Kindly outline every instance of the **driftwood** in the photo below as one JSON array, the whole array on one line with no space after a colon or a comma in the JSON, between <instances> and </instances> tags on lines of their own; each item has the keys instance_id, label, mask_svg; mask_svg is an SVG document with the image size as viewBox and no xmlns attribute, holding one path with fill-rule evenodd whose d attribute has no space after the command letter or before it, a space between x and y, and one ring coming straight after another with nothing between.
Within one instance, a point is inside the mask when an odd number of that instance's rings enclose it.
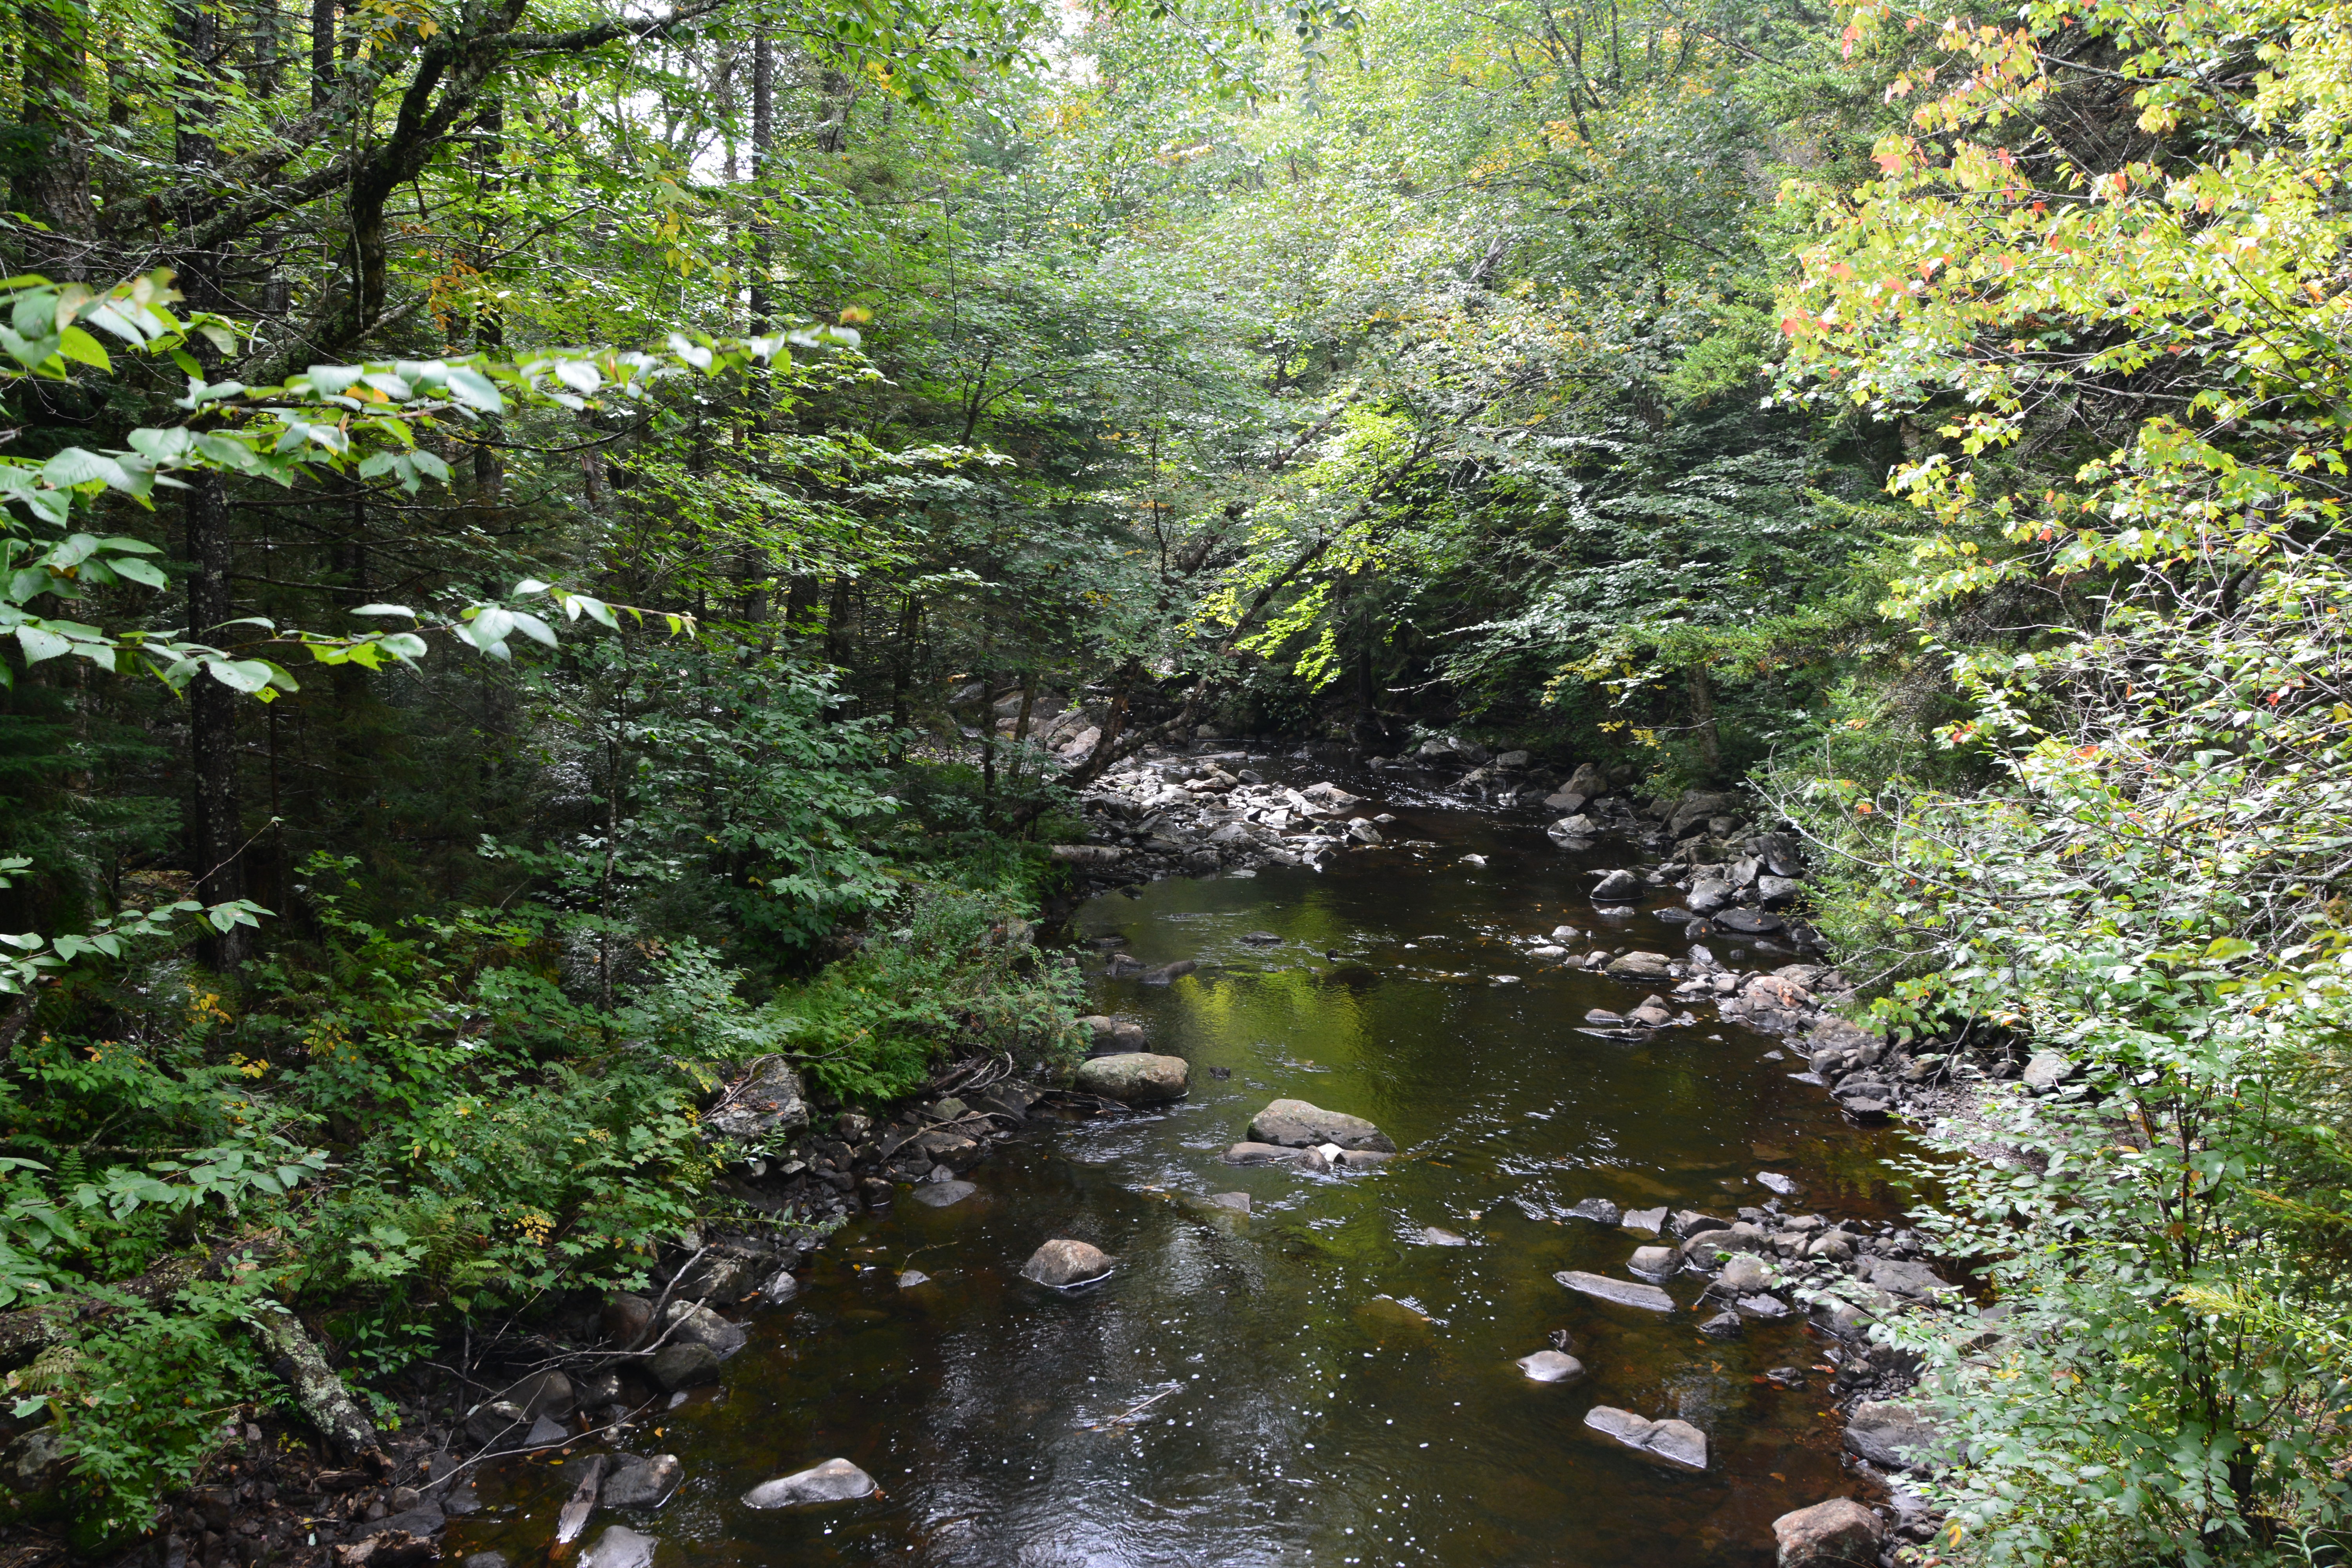
<instances>
[{"instance_id":1,"label":"driftwood","mask_svg":"<svg viewBox=\"0 0 2352 1568\"><path fill-rule=\"evenodd\" d=\"M274 1368L292 1390L297 1406L345 1458L382 1464L381 1442L372 1424L355 1404L341 1381L290 1310L273 1301L249 1321L270 1353Z\"/></svg>"},{"instance_id":2,"label":"driftwood","mask_svg":"<svg viewBox=\"0 0 2352 1568\"><path fill-rule=\"evenodd\" d=\"M590 1457L582 1479L559 1514L555 1541L557 1547L567 1546L583 1531L596 1506L608 1458L601 1454Z\"/></svg>"}]
</instances>

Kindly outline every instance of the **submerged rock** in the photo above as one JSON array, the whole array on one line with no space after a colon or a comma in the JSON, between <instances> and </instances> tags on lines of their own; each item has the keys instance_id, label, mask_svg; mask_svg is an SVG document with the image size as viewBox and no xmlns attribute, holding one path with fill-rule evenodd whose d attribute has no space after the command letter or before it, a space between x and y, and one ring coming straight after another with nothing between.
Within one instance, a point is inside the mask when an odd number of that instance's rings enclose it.
<instances>
[{"instance_id":1,"label":"submerged rock","mask_svg":"<svg viewBox=\"0 0 2352 1568\"><path fill-rule=\"evenodd\" d=\"M1259 1142L1301 1149L1333 1143L1347 1151L1364 1150L1393 1153L1397 1146L1370 1121L1344 1113L1326 1110L1302 1100L1285 1099L1274 1100L1250 1122L1249 1138Z\"/></svg>"},{"instance_id":2,"label":"submerged rock","mask_svg":"<svg viewBox=\"0 0 2352 1568\"><path fill-rule=\"evenodd\" d=\"M1098 1248L1082 1241L1056 1237L1041 1245L1020 1270L1024 1278L1055 1289L1066 1289L1104 1278L1112 1270L1112 1259Z\"/></svg>"},{"instance_id":3,"label":"submerged rock","mask_svg":"<svg viewBox=\"0 0 2352 1568\"><path fill-rule=\"evenodd\" d=\"M1211 1194L1205 1201L1212 1206L1244 1215L1252 1213L1252 1200L1248 1193L1234 1191Z\"/></svg>"},{"instance_id":4,"label":"submerged rock","mask_svg":"<svg viewBox=\"0 0 2352 1568\"><path fill-rule=\"evenodd\" d=\"M979 1190L973 1182L960 1180L950 1180L943 1183L926 1183L918 1186L912 1195L916 1202L936 1208L949 1207L971 1196Z\"/></svg>"},{"instance_id":5,"label":"submerged rock","mask_svg":"<svg viewBox=\"0 0 2352 1568\"><path fill-rule=\"evenodd\" d=\"M1312 1148L1294 1148L1257 1142L1242 1142L1230 1146L1221 1157L1223 1163L1238 1165L1284 1165L1318 1172L1328 1172L1330 1163L1318 1150Z\"/></svg>"},{"instance_id":6,"label":"submerged rock","mask_svg":"<svg viewBox=\"0 0 2352 1568\"><path fill-rule=\"evenodd\" d=\"M846 1459L834 1458L801 1472L764 1482L742 1496L744 1505L757 1510L814 1505L854 1500L872 1495L878 1489L871 1477Z\"/></svg>"},{"instance_id":7,"label":"submerged rock","mask_svg":"<svg viewBox=\"0 0 2352 1568\"><path fill-rule=\"evenodd\" d=\"M1674 1300L1664 1290L1655 1286L1622 1280L1581 1270L1567 1270L1554 1274L1555 1280L1568 1289L1614 1304L1663 1312L1674 1312L1676 1309Z\"/></svg>"},{"instance_id":8,"label":"submerged rock","mask_svg":"<svg viewBox=\"0 0 2352 1568\"><path fill-rule=\"evenodd\" d=\"M1124 1052L1090 1058L1076 1070L1076 1084L1081 1090L1128 1104L1155 1103L1182 1098L1189 1090L1189 1064L1181 1057L1144 1052Z\"/></svg>"}]
</instances>

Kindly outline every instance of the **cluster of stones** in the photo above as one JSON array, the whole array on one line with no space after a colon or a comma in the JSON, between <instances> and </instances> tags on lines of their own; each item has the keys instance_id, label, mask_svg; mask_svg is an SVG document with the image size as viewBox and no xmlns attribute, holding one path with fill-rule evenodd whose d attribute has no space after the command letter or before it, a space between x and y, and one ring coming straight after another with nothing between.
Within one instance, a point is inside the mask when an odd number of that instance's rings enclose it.
<instances>
[{"instance_id":1,"label":"cluster of stones","mask_svg":"<svg viewBox=\"0 0 2352 1568\"><path fill-rule=\"evenodd\" d=\"M1872 1337L1871 1326L1907 1313L1937 1310L1967 1356L1984 1355L2000 1343L2001 1309L1973 1310L1923 1261L1917 1235L1901 1226L1789 1212L1780 1200L1741 1209L1729 1220L1695 1211L1623 1210L1604 1199L1587 1199L1572 1211L1596 1224L1652 1237L1627 1259L1628 1279L1574 1269L1554 1276L1564 1288L1618 1307L1668 1314L1685 1310L1664 1287L1685 1275L1706 1276L1706 1283L1689 1310L1706 1314L1699 1331L1716 1338L1738 1337L1750 1321L1785 1320L1805 1311L1824 1337L1821 1352L1834 1369L1832 1393L1847 1409L1843 1443L1856 1469L1889 1489L1894 1533L1922 1542L1934 1532L1935 1516L1907 1479L1953 1458L1948 1436L1927 1404L1901 1396L1917 1391L1920 1358ZM1869 1552L1853 1562L1875 1562L1891 1529L1885 1520L1859 1505L1836 1500L1780 1521L1781 1562L1786 1565L1847 1560L1823 1555L1868 1537ZM1654 1448L1664 1424L1602 1406L1586 1424L1635 1447ZM1695 1450L1679 1432L1665 1437L1685 1464L1695 1451L1704 1466L1704 1436ZM1788 1187L1787 1179L1764 1172L1759 1183ZM1521 1363L1531 1376L1542 1375L1531 1358Z\"/></svg>"},{"instance_id":2,"label":"cluster of stones","mask_svg":"<svg viewBox=\"0 0 2352 1568\"><path fill-rule=\"evenodd\" d=\"M909 1102L885 1118L845 1110L817 1129L799 1077L787 1064L772 1060L704 1119L704 1135L723 1145L730 1158L720 1184L730 1194L778 1217L814 1223L849 1213L887 1207L908 1187L919 1200L935 1204L971 1191L959 1177L983 1158L989 1147L1026 1127L1050 1091L1014 1080L999 1081L975 1090Z\"/></svg>"},{"instance_id":3,"label":"cluster of stones","mask_svg":"<svg viewBox=\"0 0 2352 1568\"><path fill-rule=\"evenodd\" d=\"M1100 778L1080 798L1089 828L1086 844L1055 847L1055 857L1084 867L1093 880L1113 882L1274 865L1323 865L1346 850L1381 846L1388 814L1366 815L1364 798L1325 781L1301 789L1266 783L1259 773L1231 755L1202 758L1149 758Z\"/></svg>"}]
</instances>

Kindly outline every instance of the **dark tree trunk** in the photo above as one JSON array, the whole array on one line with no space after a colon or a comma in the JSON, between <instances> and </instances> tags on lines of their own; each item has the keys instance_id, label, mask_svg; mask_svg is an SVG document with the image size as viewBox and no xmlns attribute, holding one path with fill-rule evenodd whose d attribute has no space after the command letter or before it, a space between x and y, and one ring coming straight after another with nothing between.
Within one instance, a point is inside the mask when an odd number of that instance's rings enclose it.
<instances>
[{"instance_id":1,"label":"dark tree trunk","mask_svg":"<svg viewBox=\"0 0 2352 1568\"><path fill-rule=\"evenodd\" d=\"M764 204L767 184L773 174L772 160L773 135L773 77L774 51L772 39L763 31L754 41L751 89L751 166L755 204ZM772 324L773 310L769 292L770 226L761 215L753 219L753 280L750 293L750 310L753 331L764 331Z\"/></svg>"},{"instance_id":2,"label":"dark tree trunk","mask_svg":"<svg viewBox=\"0 0 2352 1568\"><path fill-rule=\"evenodd\" d=\"M24 0L17 10L22 40L22 125L31 145L19 149L20 166L12 186L12 206L39 218L50 232L23 234L26 266L58 279L86 279L97 223L90 186L86 119L89 18L86 5L75 0Z\"/></svg>"},{"instance_id":3,"label":"dark tree trunk","mask_svg":"<svg viewBox=\"0 0 2352 1568\"><path fill-rule=\"evenodd\" d=\"M280 89L282 58L281 17L278 0L260 0L254 12L251 36L253 66L251 82L255 96L265 101L275 98Z\"/></svg>"},{"instance_id":4,"label":"dark tree trunk","mask_svg":"<svg viewBox=\"0 0 2352 1568\"><path fill-rule=\"evenodd\" d=\"M236 728L238 693L202 671L188 685L191 791L186 841L197 897L209 905L247 897ZM188 584L190 637L198 641L213 641L234 614L231 597L229 520L224 482L218 474L195 475L183 502L186 556L193 568ZM251 928L240 926L207 939L205 959L217 969L236 968L251 953Z\"/></svg>"},{"instance_id":5,"label":"dark tree trunk","mask_svg":"<svg viewBox=\"0 0 2352 1568\"><path fill-rule=\"evenodd\" d=\"M1716 717L1710 675L1705 665L1694 665L1688 673L1688 687L1694 730L1700 745L1703 761L1711 776L1718 768L1721 761L1718 729Z\"/></svg>"},{"instance_id":6,"label":"dark tree trunk","mask_svg":"<svg viewBox=\"0 0 2352 1568\"><path fill-rule=\"evenodd\" d=\"M312 0L310 19L310 91L313 109L322 108L333 95L337 75L335 54L336 32L336 7L333 0Z\"/></svg>"},{"instance_id":7,"label":"dark tree trunk","mask_svg":"<svg viewBox=\"0 0 2352 1568\"><path fill-rule=\"evenodd\" d=\"M483 419L472 456L477 505L487 511L497 508L502 500L502 464L499 445L503 434L503 418L494 415ZM478 152L486 193L497 193L502 185L503 129L503 99L493 94L486 99L479 121L482 137ZM477 307L474 328L476 348L485 355L499 356L505 347L502 310L492 300ZM477 246L476 264L486 279L492 246L486 242Z\"/></svg>"}]
</instances>

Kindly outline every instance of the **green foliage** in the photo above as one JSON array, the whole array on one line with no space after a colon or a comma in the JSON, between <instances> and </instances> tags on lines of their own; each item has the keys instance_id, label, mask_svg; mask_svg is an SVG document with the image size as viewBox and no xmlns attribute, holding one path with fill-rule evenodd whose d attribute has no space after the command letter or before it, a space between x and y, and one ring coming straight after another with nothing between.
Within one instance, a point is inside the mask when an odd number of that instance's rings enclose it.
<instances>
[{"instance_id":1,"label":"green foliage","mask_svg":"<svg viewBox=\"0 0 2352 1568\"><path fill-rule=\"evenodd\" d=\"M2352 588L2337 538L2345 332L2333 292L2347 237L2330 200L2345 96L2338 14L2304 6L2029 5L2014 25L1898 39L1877 7L1857 9L1848 40L1897 68L1892 96L1957 81L1875 148L1880 172L1824 220L1784 301L1790 395L1934 424L1892 482L1934 525L1885 599L1967 705L1936 728L1952 763L1941 772L1859 764L1791 805L1840 869L1823 890L1824 924L1882 984L1877 1017L1931 1050L1954 1020L1976 1020L2063 1058L2076 1076L2054 1100L1997 1089L1927 1138L1941 1200L1925 1217L1952 1255L1976 1259L2010 1314L1990 1345L1961 1345L1931 1321L1901 1331L1927 1358L1968 1455L1934 1489L1954 1509L1951 1547L1970 1561L2035 1564L2065 1557L2193 1563L2300 1561L2344 1528L2347 1335L2347 967L2342 850L2352 818L2352 714L2342 622ZM2091 99L2095 121L2148 137L2125 163L2084 133Z\"/></svg>"},{"instance_id":2,"label":"green foliage","mask_svg":"<svg viewBox=\"0 0 2352 1568\"><path fill-rule=\"evenodd\" d=\"M1031 1071L1064 1072L1084 1055L1084 1042L1073 1021L1084 992L1076 968L1041 954L1014 905L1003 898L933 885L912 889L856 957L831 967L811 984L782 994L766 1009L781 1037L809 1063L817 1080L844 1099L884 1101L915 1089L936 1057L1001 1052Z\"/></svg>"},{"instance_id":3,"label":"green foliage","mask_svg":"<svg viewBox=\"0 0 2352 1568\"><path fill-rule=\"evenodd\" d=\"M71 1525L77 1544L88 1549L148 1527L163 1500L199 1478L240 1427L239 1405L271 1399L278 1388L245 1326L261 1293L250 1276L227 1281L194 1283L163 1306L122 1297L100 1327L86 1330L42 1359L72 1396L39 1395L17 1401L18 1414L47 1403L57 1413L65 1453L72 1462L80 1500Z\"/></svg>"}]
</instances>

